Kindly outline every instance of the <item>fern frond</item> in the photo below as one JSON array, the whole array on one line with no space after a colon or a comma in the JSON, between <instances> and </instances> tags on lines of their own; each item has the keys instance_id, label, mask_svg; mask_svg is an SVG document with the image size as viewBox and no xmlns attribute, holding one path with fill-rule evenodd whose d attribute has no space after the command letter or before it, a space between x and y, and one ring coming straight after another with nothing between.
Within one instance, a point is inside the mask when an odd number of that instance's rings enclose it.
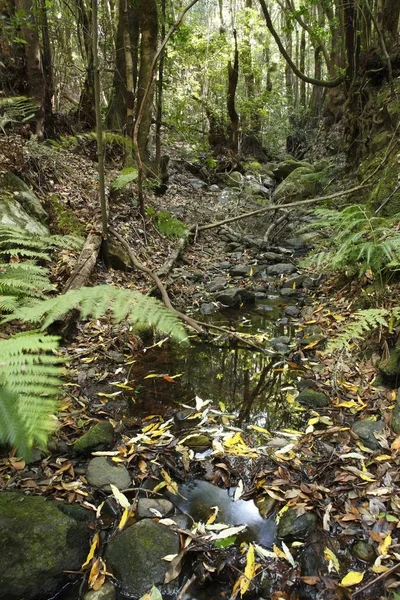
<instances>
[{"instance_id":1,"label":"fern frond","mask_svg":"<svg viewBox=\"0 0 400 600\"><path fill-rule=\"evenodd\" d=\"M8 123L25 123L34 118L38 107L30 98L23 96L19 96L17 97L4 97L0 98L0 112L1 118L0 123L3 128Z\"/></svg>"},{"instance_id":2,"label":"fern frond","mask_svg":"<svg viewBox=\"0 0 400 600\"><path fill-rule=\"evenodd\" d=\"M34 323L41 323L43 330L72 310L77 309L83 318L99 318L103 316L109 311L112 315L115 322L126 320L136 324L153 327L162 332L170 335L177 341L185 341L187 337L185 330L174 313L166 308L159 300L146 296L136 291L117 288L112 286L104 285L105 286L85 287L71 291L57 297L44 300L33 300L20 307L2 321L7 321L17 319Z\"/></svg>"},{"instance_id":3,"label":"fern frond","mask_svg":"<svg viewBox=\"0 0 400 600\"><path fill-rule=\"evenodd\" d=\"M15 296L21 298L25 296L36 297L43 297L45 291L54 291L55 287L50 283L48 275L48 270L29 261L15 263L0 263L0 294L7 296Z\"/></svg>"},{"instance_id":4,"label":"fern frond","mask_svg":"<svg viewBox=\"0 0 400 600\"><path fill-rule=\"evenodd\" d=\"M84 143L87 142L97 141L97 136L96 132L86 132L88 133L83 133L72 136L63 136L57 141L53 141L52 145L59 148L72 148ZM117 133L109 131L103 131L103 143L112 145L115 144L129 148L133 148L133 144L132 139Z\"/></svg>"},{"instance_id":5,"label":"fern frond","mask_svg":"<svg viewBox=\"0 0 400 600\"><path fill-rule=\"evenodd\" d=\"M58 337L32 331L15 335L9 339L0 341L0 386L1 390L0 407L0 442L15 445L19 454L26 456L33 444L45 444L49 433L54 429L54 420L51 416L57 408L57 398L62 381L63 370L61 365L65 360L55 354L58 348Z\"/></svg>"},{"instance_id":6,"label":"fern frond","mask_svg":"<svg viewBox=\"0 0 400 600\"><path fill-rule=\"evenodd\" d=\"M388 318L390 317L391 311L383 308L377 309L359 310L353 315L351 320L344 325L345 329L341 333L328 343L326 350L329 353L336 349L342 349L348 345L351 341L364 338L366 333L368 333L380 327L388 327Z\"/></svg>"}]
</instances>

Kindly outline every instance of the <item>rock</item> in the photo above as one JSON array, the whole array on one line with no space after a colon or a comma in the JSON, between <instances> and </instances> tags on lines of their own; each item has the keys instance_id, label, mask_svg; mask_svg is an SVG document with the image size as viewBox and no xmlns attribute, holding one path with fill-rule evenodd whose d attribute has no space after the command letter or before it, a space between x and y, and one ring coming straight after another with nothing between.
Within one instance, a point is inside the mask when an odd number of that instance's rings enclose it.
<instances>
[{"instance_id":1,"label":"rock","mask_svg":"<svg viewBox=\"0 0 400 600\"><path fill-rule=\"evenodd\" d=\"M255 499L255 503L259 511L261 516L266 519L273 513L276 505L276 500L267 495L266 496Z\"/></svg>"},{"instance_id":2,"label":"rock","mask_svg":"<svg viewBox=\"0 0 400 600\"><path fill-rule=\"evenodd\" d=\"M208 184L205 182L197 178L190 178L189 180L188 178L187 185L190 187L196 190L200 190L204 189L208 187Z\"/></svg>"},{"instance_id":3,"label":"rock","mask_svg":"<svg viewBox=\"0 0 400 600\"><path fill-rule=\"evenodd\" d=\"M284 287L285 288L281 288L280 293L281 296L289 297L293 297L297 298L301 296L301 292L297 289Z\"/></svg>"},{"instance_id":4,"label":"rock","mask_svg":"<svg viewBox=\"0 0 400 600\"><path fill-rule=\"evenodd\" d=\"M217 199L220 203L227 203L231 201L236 200L239 196L238 192L232 189L226 188L222 190Z\"/></svg>"},{"instance_id":5,"label":"rock","mask_svg":"<svg viewBox=\"0 0 400 600\"><path fill-rule=\"evenodd\" d=\"M300 274L289 277L285 282L285 288L296 288L301 287L305 279L307 279L307 275L303 274Z\"/></svg>"},{"instance_id":6,"label":"rock","mask_svg":"<svg viewBox=\"0 0 400 600\"><path fill-rule=\"evenodd\" d=\"M303 199L317 195L321 188L321 180L324 174L312 172L307 168L301 167L303 168L298 168L294 171L278 185L273 194L273 198L274 202L282 200L286 202Z\"/></svg>"},{"instance_id":7,"label":"rock","mask_svg":"<svg viewBox=\"0 0 400 600\"><path fill-rule=\"evenodd\" d=\"M298 307L294 306L287 306L285 310L285 315L286 315L293 318L298 318L301 313L300 309Z\"/></svg>"},{"instance_id":8,"label":"rock","mask_svg":"<svg viewBox=\"0 0 400 600\"><path fill-rule=\"evenodd\" d=\"M207 435L203 434L197 434L193 433L184 438L180 443L190 448L207 448L212 446L212 441Z\"/></svg>"},{"instance_id":9,"label":"rock","mask_svg":"<svg viewBox=\"0 0 400 600\"><path fill-rule=\"evenodd\" d=\"M399 384L400 380L400 347L397 346L391 350L388 359L383 360L379 363L378 368L380 372L383 379L384 383L390 384L395 386Z\"/></svg>"},{"instance_id":10,"label":"rock","mask_svg":"<svg viewBox=\"0 0 400 600\"><path fill-rule=\"evenodd\" d=\"M128 471L125 466L112 463L105 457L95 457L90 462L87 469L86 476L88 483L92 486L104 490L111 491L110 484L115 485L118 489L122 490L130 487L131 482L131 478Z\"/></svg>"},{"instance_id":11,"label":"rock","mask_svg":"<svg viewBox=\"0 0 400 600\"><path fill-rule=\"evenodd\" d=\"M219 263L217 263L215 264L215 268L220 269L226 270L230 268L231 267L231 263L228 261L223 261Z\"/></svg>"},{"instance_id":12,"label":"rock","mask_svg":"<svg viewBox=\"0 0 400 600\"><path fill-rule=\"evenodd\" d=\"M163 586L166 573L169 567L169 563L163 559L166 555L177 554L180 548L179 536L170 529L149 519L144 519L126 529L109 542L105 555L107 564L119 582L122 594L131 597L140 597L150 590L153 585L159 588Z\"/></svg>"},{"instance_id":13,"label":"rock","mask_svg":"<svg viewBox=\"0 0 400 600\"><path fill-rule=\"evenodd\" d=\"M285 179L294 171L299 168L306 168L309 172L313 171L313 166L309 163L302 161L298 161L294 159L288 159L280 163L273 169L274 176L279 182Z\"/></svg>"},{"instance_id":14,"label":"rock","mask_svg":"<svg viewBox=\"0 0 400 600\"><path fill-rule=\"evenodd\" d=\"M174 505L170 501L166 499L162 499L140 498L137 503L136 516L138 519L149 518L153 518L157 515L152 511L157 511L163 517L174 511Z\"/></svg>"},{"instance_id":15,"label":"rock","mask_svg":"<svg viewBox=\"0 0 400 600\"><path fill-rule=\"evenodd\" d=\"M395 406L392 413L391 426L393 430L396 434L400 434L400 388L397 393L397 396Z\"/></svg>"},{"instance_id":16,"label":"rock","mask_svg":"<svg viewBox=\"0 0 400 600\"><path fill-rule=\"evenodd\" d=\"M226 182L229 187L237 188L242 186L243 180L243 175L238 171L232 171L231 173L227 175Z\"/></svg>"},{"instance_id":17,"label":"rock","mask_svg":"<svg viewBox=\"0 0 400 600\"><path fill-rule=\"evenodd\" d=\"M306 388L301 391L297 397L297 401L301 404L305 405L311 408L323 408L329 406L329 400L328 396L324 393L320 391L310 388Z\"/></svg>"},{"instance_id":18,"label":"rock","mask_svg":"<svg viewBox=\"0 0 400 600\"><path fill-rule=\"evenodd\" d=\"M84 434L75 441L73 446L75 451L79 453L89 453L95 450L103 449L111 444L113 439L114 431L113 427L109 421L101 421L93 426Z\"/></svg>"},{"instance_id":19,"label":"rock","mask_svg":"<svg viewBox=\"0 0 400 600\"><path fill-rule=\"evenodd\" d=\"M250 265L242 264L243 265L239 265L233 266L230 270L230 275L234 277L248 277L250 274L252 268Z\"/></svg>"},{"instance_id":20,"label":"rock","mask_svg":"<svg viewBox=\"0 0 400 600\"><path fill-rule=\"evenodd\" d=\"M218 185L214 184L209 187L208 191L213 192L219 192L219 189Z\"/></svg>"},{"instance_id":21,"label":"rock","mask_svg":"<svg viewBox=\"0 0 400 600\"><path fill-rule=\"evenodd\" d=\"M49 501L40 496L26 496L16 493L3 491L0 496L0 597L9 600L30 600L36 598L51 598L65 583L65 571L79 571L88 553L90 532L88 526L91 519L91 513L77 505L67 505L61 502Z\"/></svg>"},{"instance_id":22,"label":"rock","mask_svg":"<svg viewBox=\"0 0 400 600\"><path fill-rule=\"evenodd\" d=\"M291 339L289 336L281 336L273 338L270 339L270 343L271 345L282 344L288 345L290 343Z\"/></svg>"},{"instance_id":23,"label":"rock","mask_svg":"<svg viewBox=\"0 0 400 600\"><path fill-rule=\"evenodd\" d=\"M205 316L209 316L214 313L218 311L217 310L216 306L212 303L204 303L200 305L200 309L199 310L201 314Z\"/></svg>"},{"instance_id":24,"label":"rock","mask_svg":"<svg viewBox=\"0 0 400 600\"><path fill-rule=\"evenodd\" d=\"M226 278L224 277L217 277L205 286L206 291L213 293L224 289L226 285Z\"/></svg>"},{"instance_id":25,"label":"rock","mask_svg":"<svg viewBox=\"0 0 400 600\"><path fill-rule=\"evenodd\" d=\"M300 550L299 562L301 578L314 577L320 577L322 573L326 572L326 564L324 560L324 545L320 542L318 543L311 543ZM315 585L310 585L303 581L301 581L299 587L299 596L300 600L319 600L319 594ZM314 534L310 537L316 537Z\"/></svg>"},{"instance_id":26,"label":"rock","mask_svg":"<svg viewBox=\"0 0 400 600\"><path fill-rule=\"evenodd\" d=\"M122 245L114 240L110 242L108 249L110 265L115 270L127 271L132 268L132 264L130 258L128 254Z\"/></svg>"},{"instance_id":27,"label":"rock","mask_svg":"<svg viewBox=\"0 0 400 600\"><path fill-rule=\"evenodd\" d=\"M284 513L281 518L278 525L277 532L278 537L284 539L296 539L305 538L314 528L318 519L315 514L311 512L306 512L298 517L296 508L291 508Z\"/></svg>"},{"instance_id":28,"label":"rock","mask_svg":"<svg viewBox=\"0 0 400 600\"><path fill-rule=\"evenodd\" d=\"M48 216L39 199L33 192L21 179L11 172L5 172L0 178L0 188L2 193L9 192L20 205L24 211L34 219L43 225L46 225ZM45 228L47 233L48 231L47 226Z\"/></svg>"},{"instance_id":29,"label":"rock","mask_svg":"<svg viewBox=\"0 0 400 600\"><path fill-rule=\"evenodd\" d=\"M283 258L282 254L270 251L266 251L259 257L268 262L279 263L282 259Z\"/></svg>"},{"instance_id":30,"label":"rock","mask_svg":"<svg viewBox=\"0 0 400 600\"><path fill-rule=\"evenodd\" d=\"M375 550L373 546L363 541L358 541L353 547L352 552L355 557L365 562L373 564L376 558L376 554Z\"/></svg>"},{"instance_id":31,"label":"rock","mask_svg":"<svg viewBox=\"0 0 400 600\"><path fill-rule=\"evenodd\" d=\"M275 186L275 182L273 178L271 177L265 176L262 181L262 185L269 190L272 190Z\"/></svg>"},{"instance_id":32,"label":"rock","mask_svg":"<svg viewBox=\"0 0 400 600\"><path fill-rule=\"evenodd\" d=\"M374 434L375 433L379 433L383 431L385 424L383 421L374 421L360 420L362 421L357 421L353 424L352 429L353 432L358 435L364 445L369 448L373 450L377 450L381 448L379 443Z\"/></svg>"},{"instance_id":33,"label":"rock","mask_svg":"<svg viewBox=\"0 0 400 600\"><path fill-rule=\"evenodd\" d=\"M280 343L276 343L278 344L273 345L273 350L277 353L281 354L285 354L289 352L289 349L287 345Z\"/></svg>"},{"instance_id":34,"label":"rock","mask_svg":"<svg viewBox=\"0 0 400 600\"><path fill-rule=\"evenodd\" d=\"M267 297L267 296L266 292L256 291L255 292L255 299L258 300L266 299Z\"/></svg>"},{"instance_id":35,"label":"rock","mask_svg":"<svg viewBox=\"0 0 400 600\"><path fill-rule=\"evenodd\" d=\"M284 275L293 273L297 270L295 266L293 264L289 263L277 263L279 264L272 265L266 268L267 275L276 276Z\"/></svg>"},{"instance_id":36,"label":"rock","mask_svg":"<svg viewBox=\"0 0 400 600\"><path fill-rule=\"evenodd\" d=\"M240 288L229 288L216 294L216 300L229 307L239 307L242 303L246 303L251 304L255 302L255 296L254 292Z\"/></svg>"},{"instance_id":37,"label":"rock","mask_svg":"<svg viewBox=\"0 0 400 600\"><path fill-rule=\"evenodd\" d=\"M86 593L83 598L85 600L116 600L116 590L112 582L108 581L98 590L96 591L93 590Z\"/></svg>"},{"instance_id":38,"label":"rock","mask_svg":"<svg viewBox=\"0 0 400 600\"><path fill-rule=\"evenodd\" d=\"M8 193L0 190L0 225L19 228L27 230L29 232L41 235L48 235L49 231L47 227L32 216L24 209L15 197Z\"/></svg>"},{"instance_id":39,"label":"rock","mask_svg":"<svg viewBox=\"0 0 400 600\"><path fill-rule=\"evenodd\" d=\"M274 312L275 308L276 307L269 305L271 304L257 304L256 308L255 306L255 311L260 314L265 314L269 313Z\"/></svg>"}]
</instances>

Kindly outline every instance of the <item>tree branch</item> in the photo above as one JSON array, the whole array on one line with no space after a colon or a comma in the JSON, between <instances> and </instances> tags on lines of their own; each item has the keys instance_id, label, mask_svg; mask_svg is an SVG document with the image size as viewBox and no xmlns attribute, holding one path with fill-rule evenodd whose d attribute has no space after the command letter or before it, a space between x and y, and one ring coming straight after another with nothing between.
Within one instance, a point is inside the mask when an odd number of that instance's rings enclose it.
<instances>
[{"instance_id":1,"label":"tree branch","mask_svg":"<svg viewBox=\"0 0 400 600\"><path fill-rule=\"evenodd\" d=\"M299 70L287 52L282 43L279 36L274 27L265 0L259 0L266 22L268 28L275 40L278 46L280 52L295 74L301 79L307 83L314 85L331 88L339 86L345 79L344 75L333 80L327 81L315 79L307 76Z\"/></svg>"}]
</instances>

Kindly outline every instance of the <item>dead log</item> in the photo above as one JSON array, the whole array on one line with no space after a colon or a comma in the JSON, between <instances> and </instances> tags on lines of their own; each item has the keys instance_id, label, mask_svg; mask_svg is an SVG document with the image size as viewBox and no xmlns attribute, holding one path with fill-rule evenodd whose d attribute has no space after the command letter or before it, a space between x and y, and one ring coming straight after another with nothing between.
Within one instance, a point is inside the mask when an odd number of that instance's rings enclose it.
<instances>
[{"instance_id":1,"label":"dead log","mask_svg":"<svg viewBox=\"0 0 400 600\"><path fill-rule=\"evenodd\" d=\"M102 242L102 237L100 233L90 233L87 238L81 252L76 265L70 277L64 287L61 293L65 293L70 290L78 289L85 285L88 281L96 263L100 250Z\"/></svg>"}]
</instances>

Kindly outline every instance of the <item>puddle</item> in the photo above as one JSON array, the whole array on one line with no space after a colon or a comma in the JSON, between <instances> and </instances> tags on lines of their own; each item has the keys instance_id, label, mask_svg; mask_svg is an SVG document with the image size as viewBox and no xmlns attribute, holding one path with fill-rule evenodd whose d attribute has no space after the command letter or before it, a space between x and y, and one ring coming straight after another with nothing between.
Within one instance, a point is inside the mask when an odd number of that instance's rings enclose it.
<instances>
[{"instance_id":1,"label":"puddle","mask_svg":"<svg viewBox=\"0 0 400 600\"><path fill-rule=\"evenodd\" d=\"M261 516L257 507L252 500L235 499L236 488L222 489L204 480L197 480L179 485L179 495L168 494L169 498L179 510L188 515L196 522L201 521L205 523L214 512L213 507L218 507L215 523L222 523L228 525L246 525L246 530L238 535L236 541L256 542L270 549L275 541L276 531L276 523L273 517L265 519Z\"/></svg>"},{"instance_id":2,"label":"puddle","mask_svg":"<svg viewBox=\"0 0 400 600\"><path fill-rule=\"evenodd\" d=\"M290 368L283 355L268 355L248 347L219 346L202 342L193 341L191 346L181 349L168 344L160 348L152 348L142 355L131 368L128 379L135 392L126 394L133 404L132 412L137 415L159 414L164 415L173 408L177 409L183 404L192 405L196 395L204 399L212 399L214 404L223 403L228 411L237 415L238 424L251 422L271 430L278 429L284 426L295 426L299 424L298 417L286 400L288 391L299 372L294 364ZM232 326L240 332L265 334L270 338L293 335L293 326L278 324L282 311L282 298L276 297L245 311L229 310L212 316L211 323L219 325ZM271 310L258 315L259 306L269 306ZM266 345L264 340L260 345Z\"/></svg>"}]
</instances>

